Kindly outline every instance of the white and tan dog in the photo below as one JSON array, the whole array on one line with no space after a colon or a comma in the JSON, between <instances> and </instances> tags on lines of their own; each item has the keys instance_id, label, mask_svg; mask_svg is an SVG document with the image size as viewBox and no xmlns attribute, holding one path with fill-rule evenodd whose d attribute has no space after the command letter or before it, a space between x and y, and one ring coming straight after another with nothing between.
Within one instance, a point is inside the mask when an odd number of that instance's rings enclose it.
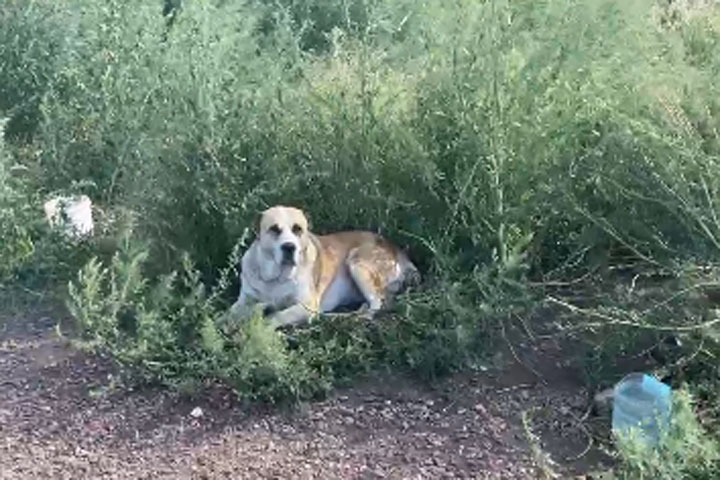
<instances>
[{"instance_id":1,"label":"white and tan dog","mask_svg":"<svg viewBox=\"0 0 720 480\"><path fill-rule=\"evenodd\" d=\"M241 266L241 288L238 300L231 309L232 317L246 317L259 303L264 310L271 310L270 320L276 328L304 323L316 314L331 312L343 306L363 304L369 317L373 315L404 287L419 280L418 271L405 254L395 246L377 234L359 231L350 231L315 237L308 229L308 220L302 211L294 207L274 206L261 215L258 237L243 256Z\"/></svg>"}]
</instances>

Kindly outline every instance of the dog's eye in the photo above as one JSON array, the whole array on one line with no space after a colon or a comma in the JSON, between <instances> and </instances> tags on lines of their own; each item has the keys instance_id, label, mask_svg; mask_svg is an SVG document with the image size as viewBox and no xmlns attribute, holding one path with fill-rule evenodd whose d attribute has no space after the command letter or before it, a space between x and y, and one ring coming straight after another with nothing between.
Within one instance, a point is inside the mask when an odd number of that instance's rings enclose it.
<instances>
[{"instance_id":1,"label":"dog's eye","mask_svg":"<svg viewBox=\"0 0 720 480\"><path fill-rule=\"evenodd\" d=\"M296 224L292 226L292 232L297 236L298 236L302 235L303 231L303 229L300 225Z\"/></svg>"},{"instance_id":2,"label":"dog's eye","mask_svg":"<svg viewBox=\"0 0 720 480\"><path fill-rule=\"evenodd\" d=\"M268 230L270 232L275 235L279 235L281 234L281 230L279 226L277 224L273 224Z\"/></svg>"}]
</instances>

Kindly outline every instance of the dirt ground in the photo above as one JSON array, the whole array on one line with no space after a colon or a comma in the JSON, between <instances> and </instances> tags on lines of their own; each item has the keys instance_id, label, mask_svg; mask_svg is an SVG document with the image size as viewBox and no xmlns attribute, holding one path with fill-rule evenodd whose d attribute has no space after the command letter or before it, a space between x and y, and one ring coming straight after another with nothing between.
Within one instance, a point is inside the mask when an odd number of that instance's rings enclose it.
<instances>
[{"instance_id":1,"label":"dirt ground","mask_svg":"<svg viewBox=\"0 0 720 480\"><path fill-rule=\"evenodd\" d=\"M510 362L505 369L453 377L431 387L398 377L378 376L320 401L283 409L244 405L223 388L210 388L194 399L161 389L130 390L117 386L117 376L110 361L73 350L55 331L63 313L37 307L29 314L0 317L0 479L78 479L82 478L147 479L282 478L372 479L377 478L416 479L463 478L488 479L525 479L554 478L591 478L586 473L608 461L591 442L591 422L602 423L608 420L588 416L589 395L576 373L565 367L560 349L550 341L529 347L518 346L513 355L524 363ZM530 423L522 423L522 412ZM535 434L540 440L528 441Z\"/></svg>"}]
</instances>

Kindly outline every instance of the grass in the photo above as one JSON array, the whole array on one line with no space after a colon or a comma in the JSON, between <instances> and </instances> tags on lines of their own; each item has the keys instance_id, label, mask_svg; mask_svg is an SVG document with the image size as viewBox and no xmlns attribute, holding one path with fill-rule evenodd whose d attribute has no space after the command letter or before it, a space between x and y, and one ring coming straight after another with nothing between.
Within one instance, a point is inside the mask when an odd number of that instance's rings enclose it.
<instances>
[{"instance_id":1,"label":"grass","mask_svg":"<svg viewBox=\"0 0 720 480\"><path fill-rule=\"evenodd\" d=\"M79 0L68 6L44 0L7 0L0 12L0 116L8 118L0 154L0 283L30 287L71 283L68 302L84 333L85 348L105 349L149 379L176 386L211 377L232 384L241 396L275 401L321 395L339 383L376 368L399 368L428 379L474 365L488 354L505 321L534 310L548 295L578 310L557 322L567 335L578 335L588 347L588 377L595 383L609 382L620 373L619 355L640 353L673 332L684 341L664 370L687 380L705 407L718 389L712 359L719 353L714 305L706 301L720 247L719 197L720 107L718 91L720 14L712 4L687 7L676 1L435 1L210 1L160 2ZM427 279L423 289L406 296L384 322L373 327L349 317L298 332L298 348L292 351L258 322L232 332L218 321L238 290L235 260L251 239L257 212L280 201L304 208L319 233L347 227L378 230L408 250ZM75 249L50 234L39 219L41 201L57 193L89 195L99 207L98 237ZM581 285L590 287L588 305L578 306L562 295Z\"/></svg>"}]
</instances>

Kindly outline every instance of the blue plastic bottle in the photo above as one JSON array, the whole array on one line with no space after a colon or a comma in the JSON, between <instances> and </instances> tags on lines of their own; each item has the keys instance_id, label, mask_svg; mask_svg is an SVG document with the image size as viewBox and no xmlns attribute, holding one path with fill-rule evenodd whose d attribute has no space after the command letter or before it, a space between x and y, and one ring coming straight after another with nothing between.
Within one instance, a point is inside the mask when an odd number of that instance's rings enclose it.
<instances>
[{"instance_id":1,"label":"blue plastic bottle","mask_svg":"<svg viewBox=\"0 0 720 480\"><path fill-rule=\"evenodd\" d=\"M657 445L662 430L668 426L671 412L672 392L670 387L651 376L640 373L634 373L627 376L617 384L614 390L612 420L612 428L615 435L626 436L632 431L633 438L650 446Z\"/></svg>"}]
</instances>

